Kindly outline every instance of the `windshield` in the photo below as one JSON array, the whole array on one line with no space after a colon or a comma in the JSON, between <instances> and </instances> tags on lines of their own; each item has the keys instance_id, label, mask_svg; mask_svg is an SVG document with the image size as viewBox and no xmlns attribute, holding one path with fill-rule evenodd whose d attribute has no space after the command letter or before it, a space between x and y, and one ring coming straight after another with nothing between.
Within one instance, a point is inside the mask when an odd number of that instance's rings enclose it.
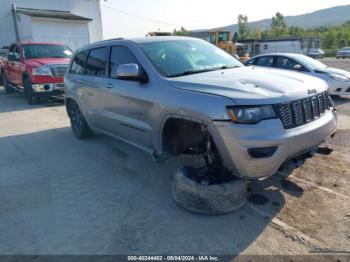
<instances>
[{"instance_id":1,"label":"windshield","mask_svg":"<svg viewBox=\"0 0 350 262\"><path fill-rule=\"evenodd\" d=\"M64 45L44 44L29 44L23 46L24 52L24 56L26 59L41 58L71 58L73 54L73 52L68 47Z\"/></svg>"},{"instance_id":2,"label":"windshield","mask_svg":"<svg viewBox=\"0 0 350 262\"><path fill-rule=\"evenodd\" d=\"M304 55L296 55L295 57L297 61L308 67L313 68L311 69L325 68L328 66L317 60Z\"/></svg>"},{"instance_id":3,"label":"windshield","mask_svg":"<svg viewBox=\"0 0 350 262\"><path fill-rule=\"evenodd\" d=\"M345 47L340 50L344 51L350 51L350 47Z\"/></svg>"},{"instance_id":4,"label":"windshield","mask_svg":"<svg viewBox=\"0 0 350 262\"><path fill-rule=\"evenodd\" d=\"M175 40L171 41L165 41L146 43L140 44L141 48L158 72L165 77L172 77L209 71L243 66L244 65L232 56L211 44L201 40Z\"/></svg>"}]
</instances>

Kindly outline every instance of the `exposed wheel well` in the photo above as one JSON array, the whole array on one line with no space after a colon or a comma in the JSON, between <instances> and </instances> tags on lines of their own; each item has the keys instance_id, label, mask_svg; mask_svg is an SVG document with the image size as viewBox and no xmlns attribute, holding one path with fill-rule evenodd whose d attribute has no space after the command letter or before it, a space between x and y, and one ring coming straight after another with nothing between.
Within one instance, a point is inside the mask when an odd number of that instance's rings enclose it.
<instances>
[{"instance_id":1,"label":"exposed wheel well","mask_svg":"<svg viewBox=\"0 0 350 262\"><path fill-rule=\"evenodd\" d=\"M189 120L174 118L172 118L167 120L163 127L162 140L162 148L163 152L175 156L182 154L188 154L197 156L203 160L201 167L196 166L198 173L193 174L193 178L199 181L205 180L215 184L230 181L233 177L231 172L225 166L213 139L206 125L202 123Z\"/></svg>"},{"instance_id":2,"label":"exposed wheel well","mask_svg":"<svg viewBox=\"0 0 350 262\"><path fill-rule=\"evenodd\" d=\"M205 140L210 135L205 125L199 122L184 119L176 118L168 118L163 126L162 139L162 151L170 153L174 156L187 153L191 154L200 154L205 148Z\"/></svg>"}]
</instances>

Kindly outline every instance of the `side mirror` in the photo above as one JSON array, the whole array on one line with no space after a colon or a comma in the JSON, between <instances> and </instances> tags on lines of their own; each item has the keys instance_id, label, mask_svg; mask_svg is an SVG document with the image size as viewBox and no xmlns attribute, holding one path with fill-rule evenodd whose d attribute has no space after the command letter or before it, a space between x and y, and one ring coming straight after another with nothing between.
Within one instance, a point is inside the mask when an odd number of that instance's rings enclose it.
<instances>
[{"instance_id":1,"label":"side mirror","mask_svg":"<svg viewBox=\"0 0 350 262\"><path fill-rule=\"evenodd\" d=\"M118 66L115 73L111 76L122 80L139 81L144 83L148 82L148 78L146 74L141 70L137 64L129 63L131 64L123 64Z\"/></svg>"},{"instance_id":2,"label":"side mirror","mask_svg":"<svg viewBox=\"0 0 350 262\"><path fill-rule=\"evenodd\" d=\"M301 71L303 67L299 64L297 64L293 66L293 70L300 71Z\"/></svg>"}]
</instances>

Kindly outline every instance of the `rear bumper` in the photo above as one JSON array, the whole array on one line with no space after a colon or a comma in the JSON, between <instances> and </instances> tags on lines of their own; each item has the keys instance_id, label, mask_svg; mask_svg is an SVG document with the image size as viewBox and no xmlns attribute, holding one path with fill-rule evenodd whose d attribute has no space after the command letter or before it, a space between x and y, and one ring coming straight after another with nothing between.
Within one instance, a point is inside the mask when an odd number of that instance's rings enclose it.
<instances>
[{"instance_id":1,"label":"rear bumper","mask_svg":"<svg viewBox=\"0 0 350 262\"><path fill-rule=\"evenodd\" d=\"M308 124L289 130L284 129L279 119L274 119L263 121L255 125L239 125L228 122L214 122L208 127L211 133L226 167L233 171L239 176L250 179L270 176L276 172L281 166L287 160L321 144L325 139L335 133L337 122L336 112L332 110L328 110L322 117ZM252 158L248 152L248 149L255 148L268 148L274 147L278 148L271 156L263 158Z\"/></svg>"}]
</instances>

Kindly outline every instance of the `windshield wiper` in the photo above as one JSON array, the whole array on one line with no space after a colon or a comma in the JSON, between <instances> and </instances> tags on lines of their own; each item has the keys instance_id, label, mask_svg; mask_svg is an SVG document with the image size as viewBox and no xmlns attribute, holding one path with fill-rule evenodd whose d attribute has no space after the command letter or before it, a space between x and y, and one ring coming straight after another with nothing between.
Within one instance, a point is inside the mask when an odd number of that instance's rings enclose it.
<instances>
[{"instance_id":1,"label":"windshield wiper","mask_svg":"<svg viewBox=\"0 0 350 262\"><path fill-rule=\"evenodd\" d=\"M199 70L190 70L178 73L170 74L166 75L166 77L175 77L188 75L193 74L208 72L213 71L225 69L228 69L240 67L241 66L221 66L219 67L211 68Z\"/></svg>"},{"instance_id":2,"label":"windshield wiper","mask_svg":"<svg viewBox=\"0 0 350 262\"><path fill-rule=\"evenodd\" d=\"M241 67L242 66L222 66L218 68L216 68L216 70L229 69Z\"/></svg>"},{"instance_id":3,"label":"windshield wiper","mask_svg":"<svg viewBox=\"0 0 350 262\"><path fill-rule=\"evenodd\" d=\"M183 76L187 75L200 73L212 71L217 70L215 69L203 69L201 70L190 70L178 73L170 74L166 75L166 77L174 77Z\"/></svg>"}]
</instances>

